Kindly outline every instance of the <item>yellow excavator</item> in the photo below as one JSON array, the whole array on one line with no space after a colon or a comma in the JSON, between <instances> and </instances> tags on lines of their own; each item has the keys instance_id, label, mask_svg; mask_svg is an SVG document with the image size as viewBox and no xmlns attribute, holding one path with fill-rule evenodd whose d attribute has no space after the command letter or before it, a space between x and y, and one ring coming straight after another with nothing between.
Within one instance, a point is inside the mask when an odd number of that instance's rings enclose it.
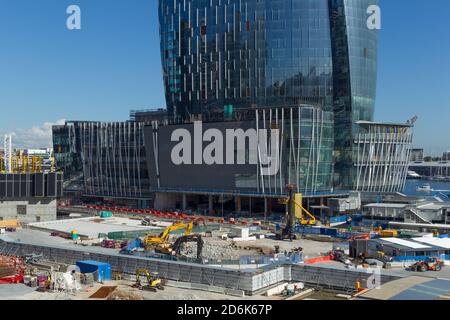
<instances>
[{"instance_id":1,"label":"yellow excavator","mask_svg":"<svg viewBox=\"0 0 450 320\"><path fill-rule=\"evenodd\" d=\"M190 235L192 231L193 225L193 223L187 223L189 224L181 223L176 223L166 228L160 235L156 237L152 236L146 236L144 239L144 243L146 247L150 246L161 245L166 244L169 238L171 232L182 229L186 229L184 235Z\"/></svg>"},{"instance_id":2,"label":"yellow excavator","mask_svg":"<svg viewBox=\"0 0 450 320\"><path fill-rule=\"evenodd\" d=\"M152 275L150 273L147 269L136 269L136 283L131 287L137 288L141 290L146 290L154 292L157 292L157 289L162 290L164 290L163 282L161 278L158 277L156 273ZM143 285L140 278L141 276L145 276L147 280L147 284Z\"/></svg>"}]
</instances>

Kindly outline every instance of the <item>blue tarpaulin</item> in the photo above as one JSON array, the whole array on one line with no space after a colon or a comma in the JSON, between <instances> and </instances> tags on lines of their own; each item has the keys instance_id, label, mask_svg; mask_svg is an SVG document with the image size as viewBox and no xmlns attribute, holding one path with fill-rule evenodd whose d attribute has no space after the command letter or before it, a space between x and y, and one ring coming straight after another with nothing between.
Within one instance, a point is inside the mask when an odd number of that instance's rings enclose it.
<instances>
[{"instance_id":1,"label":"blue tarpaulin","mask_svg":"<svg viewBox=\"0 0 450 320\"><path fill-rule=\"evenodd\" d=\"M104 281L108 281L111 280L111 265L106 263L95 261L89 260L85 260L87 261L77 261L76 264L80 269L81 273L94 273L97 275L95 280L100 282Z\"/></svg>"}]
</instances>

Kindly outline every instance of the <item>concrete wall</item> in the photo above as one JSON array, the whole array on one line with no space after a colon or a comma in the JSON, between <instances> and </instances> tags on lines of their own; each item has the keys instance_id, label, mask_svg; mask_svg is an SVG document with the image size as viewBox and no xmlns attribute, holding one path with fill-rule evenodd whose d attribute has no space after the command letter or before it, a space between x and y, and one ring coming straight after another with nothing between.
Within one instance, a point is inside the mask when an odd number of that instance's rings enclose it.
<instances>
[{"instance_id":1,"label":"concrete wall","mask_svg":"<svg viewBox=\"0 0 450 320\"><path fill-rule=\"evenodd\" d=\"M161 210L169 208L176 208L177 206L177 202L181 204L182 200L182 195L180 194L164 193L155 193L154 208L158 210Z\"/></svg>"},{"instance_id":2,"label":"concrete wall","mask_svg":"<svg viewBox=\"0 0 450 320\"><path fill-rule=\"evenodd\" d=\"M33 199L10 200L0 201L0 219L4 220L13 219L17 219L21 222L26 223L41 221L49 221L57 219L57 202L55 199L47 198L31 198Z\"/></svg>"}]
</instances>

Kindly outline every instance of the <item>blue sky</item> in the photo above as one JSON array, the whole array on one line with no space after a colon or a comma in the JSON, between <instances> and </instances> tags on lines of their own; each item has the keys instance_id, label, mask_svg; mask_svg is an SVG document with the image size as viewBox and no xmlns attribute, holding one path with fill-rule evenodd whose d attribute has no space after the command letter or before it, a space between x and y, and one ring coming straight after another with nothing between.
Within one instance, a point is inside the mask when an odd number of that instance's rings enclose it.
<instances>
[{"instance_id":1,"label":"blue sky","mask_svg":"<svg viewBox=\"0 0 450 320\"><path fill-rule=\"evenodd\" d=\"M164 106L160 58L156 0L0 0L0 119L0 132L14 132L18 143L38 144L48 139L50 124L62 119L84 120L120 121L128 118L129 110ZM415 115L419 117L415 133L415 145L425 147L429 152L438 153L450 148L450 26L450 0L381 0L382 16L382 29L380 33L378 90L376 113L376 121L404 122ZM82 31L69 31L66 27L66 8L72 4L80 5L82 12Z\"/></svg>"}]
</instances>

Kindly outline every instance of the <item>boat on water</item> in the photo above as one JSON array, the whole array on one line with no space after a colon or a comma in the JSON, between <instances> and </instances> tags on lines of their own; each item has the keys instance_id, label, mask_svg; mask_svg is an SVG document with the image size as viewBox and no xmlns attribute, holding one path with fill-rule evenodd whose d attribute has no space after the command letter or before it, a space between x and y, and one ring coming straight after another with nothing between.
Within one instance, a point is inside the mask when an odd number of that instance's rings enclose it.
<instances>
[{"instance_id":1,"label":"boat on water","mask_svg":"<svg viewBox=\"0 0 450 320\"><path fill-rule=\"evenodd\" d=\"M431 185L427 183L422 186L418 187L416 190L419 192L429 192L434 191L431 187Z\"/></svg>"},{"instance_id":2,"label":"boat on water","mask_svg":"<svg viewBox=\"0 0 450 320\"><path fill-rule=\"evenodd\" d=\"M407 179L412 179L410 180L416 179L420 179L423 177L414 171L408 171L407 175Z\"/></svg>"}]
</instances>

